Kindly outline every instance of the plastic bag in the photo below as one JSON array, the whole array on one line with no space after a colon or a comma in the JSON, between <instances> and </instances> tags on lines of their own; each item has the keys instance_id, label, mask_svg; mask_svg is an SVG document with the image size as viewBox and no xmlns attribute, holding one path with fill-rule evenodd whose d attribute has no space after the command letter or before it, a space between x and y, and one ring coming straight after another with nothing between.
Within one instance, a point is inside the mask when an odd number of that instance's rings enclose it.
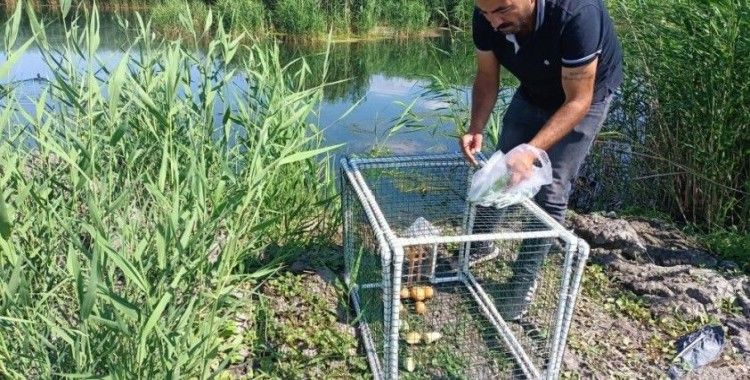
<instances>
[{"instance_id":1,"label":"plastic bag","mask_svg":"<svg viewBox=\"0 0 750 380\"><path fill-rule=\"evenodd\" d=\"M468 201L487 207L493 206L497 208L503 208L520 202L527 198L531 198L539 191L541 187L552 182L552 174L551 163L545 151L527 144L522 144L509 151L507 155L499 151L492 155L485 165L473 175L468 195ZM512 173L506 159L515 155L525 155L530 154L536 158L531 169L530 175L514 185L511 184Z\"/></svg>"},{"instance_id":2,"label":"plastic bag","mask_svg":"<svg viewBox=\"0 0 750 380\"><path fill-rule=\"evenodd\" d=\"M715 360L720 356L725 344L725 339L724 332L721 326L706 326L697 331L682 336L675 343L678 353L673 361L673 365L668 369L668 374L671 379L677 379L681 378L693 370L701 367Z\"/></svg>"}]
</instances>

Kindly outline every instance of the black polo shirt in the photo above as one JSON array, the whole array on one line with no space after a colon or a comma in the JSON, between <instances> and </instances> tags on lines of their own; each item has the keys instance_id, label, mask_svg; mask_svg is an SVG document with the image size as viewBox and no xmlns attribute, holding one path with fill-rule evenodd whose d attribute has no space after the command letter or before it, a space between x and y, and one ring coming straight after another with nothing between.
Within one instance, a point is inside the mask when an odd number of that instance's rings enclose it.
<instances>
[{"instance_id":1,"label":"black polo shirt","mask_svg":"<svg viewBox=\"0 0 750 380\"><path fill-rule=\"evenodd\" d=\"M595 80L593 101L597 102L602 100L619 86L622 80L622 53L611 18L601 0L537 0L534 31L522 39L493 30L486 18L475 8L473 19L473 41L478 50L493 51L502 66L518 78L521 84L520 89L529 101L543 108L553 110L559 108L565 100L561 82L561 68L585 65L598 56L599 60Z\"/></svg>"}]
</instances>

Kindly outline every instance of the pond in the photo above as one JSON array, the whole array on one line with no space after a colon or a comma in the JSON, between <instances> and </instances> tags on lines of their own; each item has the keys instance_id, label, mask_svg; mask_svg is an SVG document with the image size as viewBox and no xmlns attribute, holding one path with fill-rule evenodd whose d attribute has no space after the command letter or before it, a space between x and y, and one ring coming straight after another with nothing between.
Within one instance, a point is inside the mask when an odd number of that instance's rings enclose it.
<instances>
[{"instance_id":1,"label":"pond","mask_svg":"<svg viewBox=\"0 0 750 380\"><path fill-rule=\"evenodd\" d=\"M343 152L365 152L377 147L397 154L449 152L458 151L453 122L440 117L447 104L431 96L427 91L431 76L438 75L454 88L453 93L464 104L468 104L468 85L472 82L474 69L473 44L465 33L428 38L389 39L334 43L329 52L327 82L338 82L326 88L323 102L309 121L324 129L326 144L346 143ZM38 52L31 48L20 58L4 81L18 87L15 94L20 94L22 104L30 111L52 74ZM102 13L100 17L100 43L98 58L104 66L114 66L122 55L122 48L129 45L129 34L124 32L115 14ZM326 42L306 43L282 41L280 45L280 55L285 63L303 57L311 67L312 81L323 81ZM53 48L64 43L64 29L57 16L52 14L44 16L48 38ZM392 128L407 108L411 111L410 125L394 134ZM22 25L19 34L19 42L31 36L30 26ZM0 59L5 60L5 53L0 51Z\"/></svg>"}]
</instances>

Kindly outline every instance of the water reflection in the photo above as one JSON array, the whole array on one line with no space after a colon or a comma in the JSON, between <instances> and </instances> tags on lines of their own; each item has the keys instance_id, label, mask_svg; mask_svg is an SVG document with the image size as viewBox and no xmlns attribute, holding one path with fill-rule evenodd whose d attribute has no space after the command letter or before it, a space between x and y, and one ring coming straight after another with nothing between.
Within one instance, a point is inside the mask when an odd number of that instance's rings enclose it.
<instances>
[{"instance_id":1,"label":"water reflection","mask_svg":"<svg viewBox=\"0 0 750 380\"><path fill-rule=\"evenodd\" d=\"M333 83L324 90L324 101L310 120L325 129L326 141L331 144L347 143L346 152L360 152L369 150L376 144L382 144L395 153L414 153L418 152L456 150L455 140L449 136L454 126L437 119L438 110L446 105L419 96L425 92L430 75L439 75L452 84L464 86L470 82L473 74L473 47L465 36L446 36L435 38L400 40L382 40L332 44L328 56L326 43L306 43L282 41L279 48L282 62L300 65L299 58L304 58L309 68L308 85L315 86L325 81ZM17 87L16 93L24 107L31 111L39 95L53 74L43 61L40 53L32 49L22 56L4 81ZM111 68L120 61L124 48L130 45L135 37L136 18L132 15L121 18L112 13L102 12L100 16L100 45L97 55L98 63ZM431 127L419 132L392 135L387 132L407 105L413 103L411 111L420 116L422 123ZM57 14L41 14L50 46L63 49L65 29ZM19 32L19 44L32 36L28 21L23 19ZM86 65L86 59L76 58L77 64ZM6 58L4 53L0 53L0 60ZM340 117L354 107L345 117ZM272 44L267 41L257 43Z\"/></svg>"}]
</instances>

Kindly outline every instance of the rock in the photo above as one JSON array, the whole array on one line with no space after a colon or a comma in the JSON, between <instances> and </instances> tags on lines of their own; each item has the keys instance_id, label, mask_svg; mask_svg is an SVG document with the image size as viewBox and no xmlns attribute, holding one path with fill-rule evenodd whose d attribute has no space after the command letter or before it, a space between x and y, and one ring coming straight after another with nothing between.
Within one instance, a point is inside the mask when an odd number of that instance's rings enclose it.
<instances>
[{"instance_id":1,"label":"rock","mask_svg":"<svg viewBox=\"0 0 750 380\"><path fill-rule=\"evenodd\" d=\"M678 249L671 249L659 247L649 246L647 248L647 256L656 264L663 266L690 265L700 267L715 267L717 264L717 259L707 252L696 249L688 249L684 250Z\"/></svg>"},{"instance_id":2,"label":"rock","mask_svg":"<svg viewBox=\"0 0 750 380\"><path fill-rule=\"evenodd\" d=\"M750 318L750 282L746 279L742 279L738 281L736 288L737 294L736 301L743 311L743 315L748 318Z\"/></svg>"},{"instance_id":3,"label":"rock","mask_svg":"<svg viewBox=\"0 0 750 380\"><path fill-rule=\"evenodd\" d=\"M622 253L618 250L613 250L601 248L592 248L590 251L589 261L596 264L605 265L605 266L610 264L616 260L622 259Z\"/></svg>"},{"instance_id":4,"label":"rock","mask_svg":"<svg viewBox=\"0 0 750 380\"><path fill-rule=\"evenodd\" d=\"M315 268L315 273L328 284L330 285L334 284L335 280L336 280L337 276L330 268L323 266Z\"/></svg>"},{"instance_id":5,"label":"rock","mask_svg":"<svg viewBox=\"0 0 750 380\"><path fill-rule=\"evenodd\" d=\"M675 309L686 319L702 317L706 312L714 312L720 308L722 300L729 299L735 295L735 287L733 283L723 277L715 271L708 269L701 269L686 265L667 267L647 263L641 264L634 263L623 260L616 260L611 263L612 276L619 281L622 285L635 293L644 297L651 303L652 309L657 315L670 315Z\"/></svg>"},{"instance_id":6,"label":"rock","mask_svg":"<svg viewBox=\"0 0 750 380\"><path fill-rule=\"evenodd\" d=\"M723 260L719 262L717 266L721 269L728 271L737 271L740 269L738 264L734 262L729 260Z\"/></svg>"},{"instance_id":7,"label":"rock","mask_svg":"<svg viewBox=\"0 0 750 380\"><path fill-rule=\"evenodd\" d=\"M687 380L694 380L717 379L725 380L734 379L747 379L750 374L748 370L748 366L740 363L729 363L721 362L719 363L713 363L710 365L691 372L687 376L682 379Z\"/></svg>"},{"instance_id":8,"label":"rock","mask_svg":"<svg viewBox=\"0 0 750 380\"><path fill-rule=\"evenodd\" d=\"M577 356L570 351L566 350L563 356L563 364L564 370L575 372L580 372L580 361Z\"/></svg>"},{"instance_id":9,"label":"rock","mask_svg":"<svg viewBox=\"0 0 750 380\"><path fill-rule=\"evenodd\" d=\"M739 318L734 318L726 321L726 325L728 328L731 342L738 350L742 354L750 354L750 321Z\"/></svg>"},{"instance_id":10,"label":"rock","mask_svg":"<svg viewBox=\"0 0 750 380\"><path fill-rule=\"evenodd\" d=\"M591 214L589 215L576 215L572 217L571 224L576 233L583 238L594 248L602 248L619 249L628 259L639 260L646 254L646 248L636 232L625 219L613 219L597 214Z\"/></svg>"}]
</instances>

